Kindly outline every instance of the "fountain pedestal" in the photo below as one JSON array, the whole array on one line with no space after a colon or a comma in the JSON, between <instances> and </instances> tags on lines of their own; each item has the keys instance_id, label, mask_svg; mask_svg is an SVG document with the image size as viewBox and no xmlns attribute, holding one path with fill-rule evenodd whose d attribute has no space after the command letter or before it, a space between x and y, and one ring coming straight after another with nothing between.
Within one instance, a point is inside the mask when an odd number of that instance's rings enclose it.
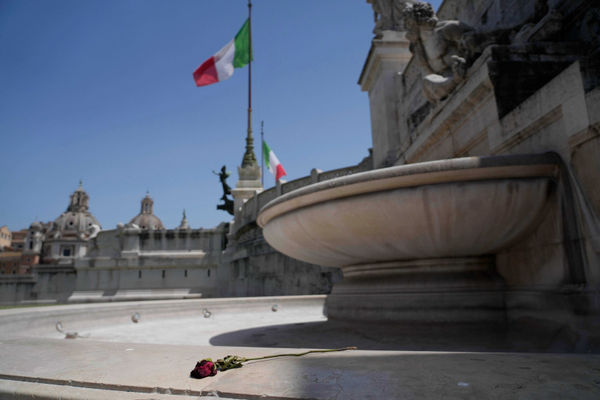
<instances>
[{"instance_id":1,"label":"fountain pedestal","mask_svg":"<svg viewBox=\"0 0 600 400\"><path fill-rule=\"evenodd\" d=\"M426 259L346 266L342 267L344 279L334 287L326 303L328 316L333 319L356 320L395 320L425 322L502 322L504 318L504 281L494 270L494 257L465 257L463 258L446 258Z\"/></svg>"}]
</instances>

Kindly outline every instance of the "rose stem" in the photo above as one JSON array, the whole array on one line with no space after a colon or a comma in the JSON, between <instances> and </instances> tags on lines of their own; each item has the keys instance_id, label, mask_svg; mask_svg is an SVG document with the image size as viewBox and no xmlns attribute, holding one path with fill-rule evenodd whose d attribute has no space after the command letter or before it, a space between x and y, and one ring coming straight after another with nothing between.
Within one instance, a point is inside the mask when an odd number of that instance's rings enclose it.
<instances>
[{"instance_id":1,"label":"rose stem","mask_svg":"<svg viewBox=\"0 0 600 400\"><path fill-rule=\"evenodd\" d=\"M302 353L298 353L278 354L265 356L261 357L251 358L244 358L243 362L244 361L258 360L278 357L289 356L293 356L297 357L305 355L311 353L318 353L335 352L349 350L355 350L358 348L351 346L353 347L347 347L336 349L319 350L315 350L307 351Z\"/></svg>"}]
</instances>

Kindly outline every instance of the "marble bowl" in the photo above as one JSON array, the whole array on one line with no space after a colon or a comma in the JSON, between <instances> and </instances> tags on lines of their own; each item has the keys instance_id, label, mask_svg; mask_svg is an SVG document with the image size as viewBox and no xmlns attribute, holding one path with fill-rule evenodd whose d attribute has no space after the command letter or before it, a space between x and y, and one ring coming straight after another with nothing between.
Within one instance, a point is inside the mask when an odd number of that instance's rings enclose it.
<instances>
[{"instance_id":1,"label":"marble bowl","mask_svg":"<svg viewBox=\"0 0 600 400\"><path fill-rule=\"evenodd\" d=\"M329 317L340 319L446 321L501 321L504 317L504 281L495 271L495 254L524 237L540 223L549 202L559 171L558 156L550 154L459 158L385 168L334 179L307 186L283 195L265 205L258 216L258 222L268 243L277 250L291 257L317 265L342 267L344 279L335 284L326 304Z\"/></svg>"},{"instance_id":2,"label":"marble bowl","mask_svg":"<svg viewBox=\"0 0 600 400\"><path fill-rule=\"evenodd\" d=\"M311 263L327 266L339 266L399 260L470 256L492 254L516 241L539 221L558 170L555 158L551 155L529 155L523 156L472 157L436 161L385 168L325 181L296 190L274 199L261 210L257 220L269 244L286 255Z\"/></svg>"}]
</instances>

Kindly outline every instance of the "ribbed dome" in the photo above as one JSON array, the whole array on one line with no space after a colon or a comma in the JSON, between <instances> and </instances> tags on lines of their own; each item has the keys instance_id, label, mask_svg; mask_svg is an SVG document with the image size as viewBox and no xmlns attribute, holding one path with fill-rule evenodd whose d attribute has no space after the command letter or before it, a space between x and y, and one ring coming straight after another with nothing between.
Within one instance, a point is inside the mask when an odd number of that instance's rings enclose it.
<instances>
[{"instance_id":1,"label":"ribbed dome","mask_svg":"<svg viewBox=\"0 0 600 400\"><path fill-rule=\"evenodd\" d=\"M99 223L95 217L89 212L65 212L55 220L51 231L60 231L64 233L80 233L82 232L87 233L87 231L91 229L92 225L99 225Z\"/></svg>"},{"instance_id":2,"label":"ribbed dome","mask_svg":"<svg viewBox=\"0 0 600 400\"><path fill-rule=\"evenodd\" d=\"M129 222L129 224L134 224L143 230L156 230L165 229L161 221L158 217L153 214L153 201L149 194L145 194L147 195L142 199L141 204L141 208L140 213Z\"/></svg>"},{"instance_id":3,"label":"ribbed dome","mask_svg":"<svg viewBox=\"0 0 600 400\"><path fill-rule=\"evenodd\" d=\"M88 211L89 197L80 185L70 197L70 203L66 211L60 215L57 219L55 219L49 232L50 236L58 234L63 237L66 236L75 236L84 237L89 235L92 230L93 225L101 226L96 218Z\"/></svg>"}]
</instances>

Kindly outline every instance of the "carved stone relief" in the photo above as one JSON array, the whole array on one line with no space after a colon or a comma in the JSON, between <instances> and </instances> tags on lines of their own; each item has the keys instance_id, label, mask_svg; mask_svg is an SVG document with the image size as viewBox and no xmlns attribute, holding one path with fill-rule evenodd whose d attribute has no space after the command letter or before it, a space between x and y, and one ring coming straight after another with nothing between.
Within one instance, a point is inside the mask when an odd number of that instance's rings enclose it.
<instances>
[{"instance_id":1,"label":"carved stone relief","mask_svg":"<svg viewBox=\"0 0 600 400\"><path fill-rule=\"evenodd\" d=\"M387 30L396 31L405 31L404 24L403 11L407 4L411 4L415 0L366 0L372 5L374 13L374 18L375 26L373 32L376 38L380 38L383 36L383 32Z\"/></svg>"},{"instance_id":2,"label":"carved stone relief","mask_svg":"<svg viewBox=\"0 0 600 400\"><path fill-rule=\"evenodd\" d=\"M468 68L487 46L494 44L521 44L551 40L562 31L563 17L556 9L548 9L545 2L539 0L536 4L536 12L528 22L511 28L485 32L480 32L463 22L456 20L439 20L435 14L432 6L428 3L418 1L405 4L403 13L406 36L410 43L410 49L424 76L423 81L424 94L428 101L434 104L446 98L464 79ZM594 30L594 14L590 18L590 30Z\"/></svg>"},{"instance_id":3,"label":"carved stone relief","mask_svg":"<svg viewBox=\"0 0 600 400\"><path fill-rule=\"evenodd\" d=\"M435 103L444 98L463 80L466 72L468 51L466 47L472 42L467 37L475 32L473 28L466 24L455 20L439 21L434 12L432 6L428 3L417 2L412 4L406 4L403 12L407 38L410 42L410 49L424 74L423 80L425 97L431 102Z\"/></svg>"}]
</instances>

